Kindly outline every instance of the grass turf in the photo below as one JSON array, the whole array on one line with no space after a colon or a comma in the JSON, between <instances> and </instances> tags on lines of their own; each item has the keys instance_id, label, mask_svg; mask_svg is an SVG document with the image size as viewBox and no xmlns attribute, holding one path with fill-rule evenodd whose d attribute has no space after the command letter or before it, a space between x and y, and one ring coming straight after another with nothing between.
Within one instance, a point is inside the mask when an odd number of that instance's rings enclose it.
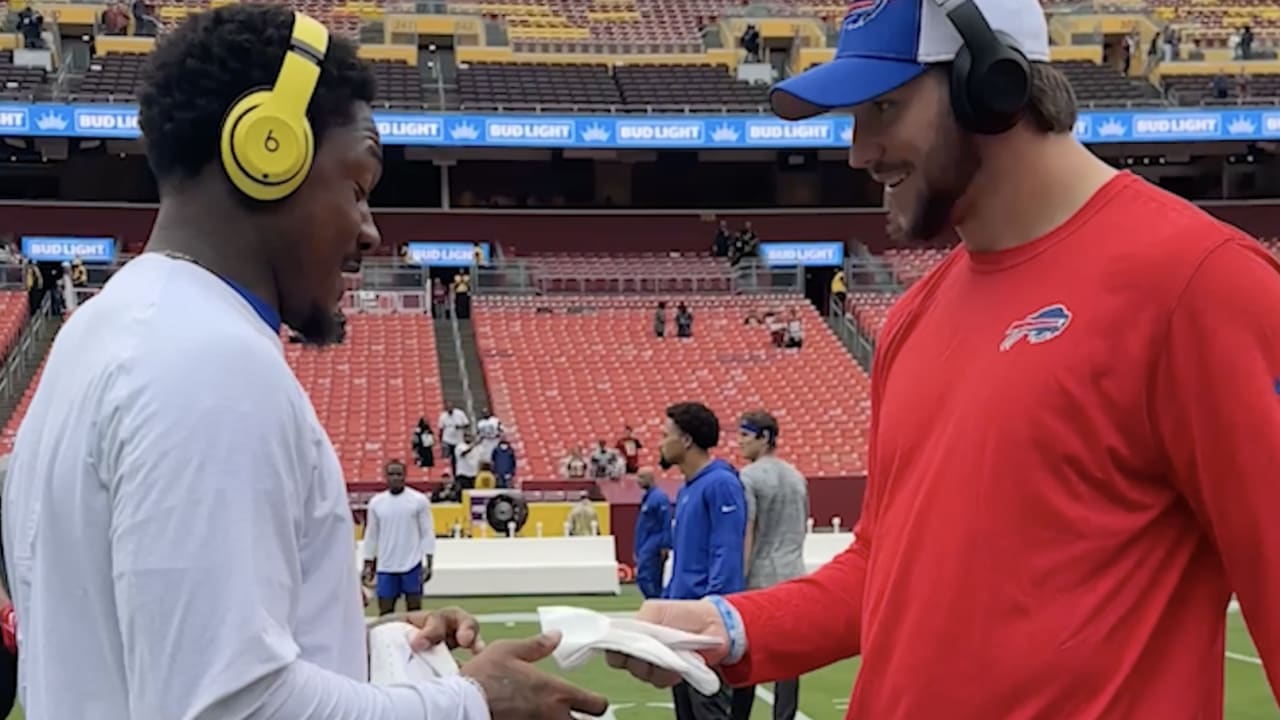
<instances>
[{"instance_id":1,"label":"grass turf","mask_svg":"<svg viewBox=\"0 0 1280 720\"><path fill-rule=\"evenodd\" d=\"M1226 684L1225 719L1230 720L1280 720L1280 714L1247 631L1239 613L1228 615L1227 642L1229 656L1224 660ZM673 717L669 692L651 688L605 666L601 659L564 675L571 681L606 695L612 703L612 720L659 720ZM458 605L477 615L530 614L540 605L576 605L606 611L625 611L637 608L641 598L629 585L621 596L439 598L428 600L429 606ZM850 689L858 667L858 661L853 658L805 675L801 681L800 711L806 716L797 720L838 720L843 717ZM482 624L482 635L489 640L507 637L522 637L537 633L536 622L489 621ZM763 698L757 697L752 720L770 720L771 708ZM551 672L558 672L553 661L547 660L541 664ZM20 708L7 720L24 720Z\"/></svg>"}]
</instances>

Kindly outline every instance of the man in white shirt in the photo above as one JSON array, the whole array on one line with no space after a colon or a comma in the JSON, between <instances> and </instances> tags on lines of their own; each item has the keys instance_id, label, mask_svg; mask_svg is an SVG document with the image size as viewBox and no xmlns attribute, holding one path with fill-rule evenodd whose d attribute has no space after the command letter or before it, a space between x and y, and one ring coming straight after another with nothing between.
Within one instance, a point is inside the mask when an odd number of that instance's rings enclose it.
<instances>
[{"instance_id":1,"label":"man in white shirt","mask_svg":"<svg viewBox=\"0 0 1280 720\"><path fill-rule=\"evenodd\" d=\"M365 570L367 580L376 580L375 591L381 616L391 614L399 597L403 594L407 611L420 611L424 583L431 578L436 541L430 501L424 494L405 486L406 467L400 460L391 460L385 467L386 490L375 495L368 503L364 538Z\"/></svg>"},{"instance_id":2,"label":"man in white shirt","mask_svg":"<svg viewBox=\"0 0 1280 720\"><path fill-rule=\"evenodd\" d=\"M530 663L554 651L556 636L491 644L462 666L460 675L425 684L370 686L365 624L352 548L354 528L338 457L284 356L280 321L317 344L334 339L333 312L343 288L342 273L381 241L366 200L381 173L380 143L371 109L374 80L349 41L334 37L324 49L290 37L294 28L322 34L321 26L278 5L235 4L191 16L151 53L138 113L161 201L146 254L128 263L61 328L16 439L3 496L3 543L18 625L19 699L29 720L493 720L566 716L573 707L601 715L608 701L540 672ZM219 160L220 127L231 105L253 88L273 86L285 56L295 72L322 63L313 91L306 98L314 159L293 195L270 204L242 197ZM431 615L424 629L425 640L478 647L475 622L456 612ZM249 138L290 141L273 119L243 129Z\"/></svg>"},{"instance_id":3,"label":"man in white shirt","mask_svg":"<svg viewBox=\"0 0 1280 720\"><path fill-rule=\"evenodd\" d=\"M478 436L482 441L487 440L491 440L496 441L501 435L501 421L486 407L481 413L481 418L477 423Z\"/></svg>"},{"instance_id":4,"label":"man in white shirt","mask_svg":"<svg viewBox=\"0 0 1280 720\"><path fill-rule=\"evenodd\" d=\"M444 410L439 417L437 425L440 435L443 456L448 458L451 464L451 471L453 475L457 476L456 457L455 449L464 442L464 430L470 426L470 421L466 413L451 402L446 400Z\"/></svg>"}]
</instances>

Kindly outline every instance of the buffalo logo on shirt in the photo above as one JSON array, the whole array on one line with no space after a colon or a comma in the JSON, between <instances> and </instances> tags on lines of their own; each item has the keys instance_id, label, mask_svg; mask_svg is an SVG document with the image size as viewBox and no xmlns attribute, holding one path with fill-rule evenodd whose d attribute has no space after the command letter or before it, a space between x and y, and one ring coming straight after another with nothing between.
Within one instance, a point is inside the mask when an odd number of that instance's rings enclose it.
<instances>
[{"instance_id":1,"label":"buffalo logo on shirt","mask_svg":"<svg viewBox=\"0 0 1280 720\"><path fill-rule=\"evenodd\" d=\"M1063 333L1070 323L1073 314L1062 304L1055 304L1039 310L1011 324L1007 330L1004 338L1000 345L1000 352L1008 351L1024 338L1029 344L1039 344L1057 337Z\"/></svg>"}]
</instances>

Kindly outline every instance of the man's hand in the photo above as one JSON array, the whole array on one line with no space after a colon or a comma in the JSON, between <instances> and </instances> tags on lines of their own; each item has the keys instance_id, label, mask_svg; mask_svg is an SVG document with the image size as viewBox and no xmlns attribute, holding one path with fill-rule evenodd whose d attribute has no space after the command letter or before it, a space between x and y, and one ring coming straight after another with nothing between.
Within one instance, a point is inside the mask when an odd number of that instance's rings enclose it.
<instances>
[{"instance_id":1,"label":"man's hand","mask_svg":"<svg viewBox=\"0 0 1280 720\"><path fill-rule=\"evenodd\" d=\"M700 651L709 666L716 667L728 656L729 638L718 611L709 601L703 600L650 600L643 603L634 619L685 631L690 633L718 638L723 642L720 647ZM640 659L615 652L606 652L606 661L610 667L626 670L639 679L660 688L672 687L682 680L679 674L653 665Z\"/></svg>"},{"instance_id":2,"label":"man's hand","mask_svg":"<svg viewBox=\"0 0 1280 720\"><path fill-rule=\"evenodd\" d=\"M478 621L463 609L454 606L433 611L421 611L404 614L388 614L371 623L370 628L391 621L403 621L414 625L420 629L410 642L411 648L416 651L424 650L443 642L451 650L464 647L476 655L486 647L481 637Z\"/></svg>"},{"instance_id":3,"label":"man's hand","mask_svg":"<svg viewBox=\"0 0 1280 720\"><path fill-rule=\"evenodd\" d=\"M605 697L570 684L538 669L532 663L549 656L561 640L557 632L519 640L498 640L462 666L459 673L475 680L484 690L493 720L565 720L572 711L600 717L607 709L609 704Z\"/></svg>"},{"instance_id":4,"label":"man's hand","mask_svg":"<svg viewBox=\"0 0 1280 720\"><path fill-rule=\"evenodd\" d=\"M367 586L372 586L375 582L376 574L375 561L371 559L365 561L362 577L363 582Z\"/></svg>"}]
</instances>

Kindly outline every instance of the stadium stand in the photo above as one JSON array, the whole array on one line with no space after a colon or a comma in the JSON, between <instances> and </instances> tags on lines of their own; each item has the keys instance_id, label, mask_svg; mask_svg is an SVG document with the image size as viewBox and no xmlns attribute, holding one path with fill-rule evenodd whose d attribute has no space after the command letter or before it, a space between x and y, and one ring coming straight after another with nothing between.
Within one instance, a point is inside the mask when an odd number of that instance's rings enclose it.
<instances>
[{"instance_id":1,"label":"stadium stand","mask_svg":"<svg viewBox=\"0 0 1280 720\"><path fill-rule=\"evenodd\" d=\"M537 289L542 292L631 292L638 291L717 292L730 290L728 260L707 255L626 253L589 255L560 253L534 255L522 258Z\"/></svg>"},{"instance_id":2,"label":"stadium stand","mask_svg":"<svg viewBox=\"0 0 1280 720\"><path fill-rule=\"evenodd\" d=\"M1185 75L1170 75L1163 78L1163 84L1171 99L1182 105L1225 103L1234 104L1245 98L1273 98L1280 97L1280 74L1249 73L1243 85L1238 75L1230 77L1222 76L1220 85L1226 92L1226 98L1215 98L1214 81L1220 76L1199 74Z\"/></svg>"},{"instance_id":3,"label":"stadium stand","mask_svg":"<svg viewBox=\"0 0 1280 720\"><path fill-rule=\"evenodd\" d=\"M560 476L560 462L570 448L603 439L612 445L625 425L633 426L645 447L655 448L664 411L671 402L692 398L709 404L721 417L723 454L732 455L735 415L755 407L769 407L787 427L788 450L806 476L848 475L864 472L865 434L868 413L867 378L813 308L801 296L695 296L666 298L669 308L686 301L695 316L692 340L674 339L674 322L668 321L668 337L660 340L653 336L655 297L607 297L477 298L474 308L477 341L495 414L502 419L530 476L544 478ZM773 348L764 327L743 325L747 311L794 309L802 312L806 344L800 352Z\"/></svg>"},{"instance_id":4,"label":"stadium stand","mask_svg":"<svg viewBox=\"0 0 1280 720\"><path fill-rule=\"evenodd\" d=\"M615 106L621 104L622 99L607 66L602 64L565 64L561 65L510 63L477 63L459 68L457 78L462 108L521 105Z\"/></svg>"},{"instance_id":5,"label":"stadium stand","mask_svg":"<svg viewBox=\"0 0 1280 720\"><path fill-rule=\"evenodd\" d=\"M26 99L45 88L46 74L44 69L18 66L13 65L13 54L11 50L2 50L0 54L0 97L16 99Z\"/></svg>"},{"instance_id":6,"label":"stadium stand","mask_svg":"<svg viewBox=\"0 0 1280 720\"><path fill-rule=\"evenodd\" d=\"M1195 43L1201 48L1207 49L1227 47L1231 35L1244 26L1251 26L1255 34L1255 47L1259 49L1268 45L1280 44L1280 8L1271 0L1151 0L1149 7L1155 19L1163 23L1168 23L1180 31L1184 42Z\"/></svg>"},{"instance_id":7,"label":"stadium stand","mask_svg":"<svg viewBox=\"0 0 1280 720\"><path fill-rule=\"evenodd\" d=\"M1070 81L1079 101L1091 104L1124 104L1132 101L1147 100L1159 101L1160 94L1152 85L1144 80L1133 80L1124 76L1116 69L1089 61L1060 61L1053 63Z\"/></svg>"},{"instance_id":8,"label":"stadium stand","mask_svg":"<svg viewBox=\"0 0 1280 720\"><path fill-rule=\"evenodd\" d=\"M707 105L727 107L742 106L755 107L768 105L768 87L741 82L731 77L726 67L711 65L622 65L615 68L615 76L624 102L629 105Z\"/></svg>"},{"instance_id":9,"label":"stadium stand","mask_svg":"<svg viewBox=\"0 0 1280 720\"><path fill-rule=\"evenodd\" d=\"M347 481L380 479L383 465L390 457L411 458L410 436L420 416L426 416L433 427L443 402L433 326L429 316L353 314L348 319L346 343L319 350L296 344L286 344L286 356L307 392L340 457ZM408 480L426 480L427 471L408 462Z\"/></svg>"},{"instance_id":10,"label":"stadium stand","mask_svg":"<svg viewBox=\"0 0 1280 720\"><path fill-rule=\"evenodd\" d=\"M899 281L904 287L910 285L923 276L935 265L947 256L949 250L933 248L911 248L909 249L890 249L885 252L884 257L891 265Z\"/></svg>"},{"instance_id":11,"label":"stadium stand","mask_svg":"<svg viewBox=\"0 0 1280 720\"><path fill-rule=\"evenodd\" d=\"M846 303L847 310L856 320L860 330L873 341L878 338L887 316L888 310L897 299L899 294L884 292L859 292L848 295Z\"/></svg>"},{"instance_id":12,"label":"stadium stand","mask_svg":"<svg viewBox=\"0 0 1280 720\"><path fill-rule=\"evenodd\" d=\"M147 55L131 53L108 53L97 57L90 65L79 87L78 94L106 97L133 97L140 82L140 74Z\"/></svg>"},{"instance_id":13,"label":"stadium stand","mask_svg":"<svg viewBox=\"0 0 1280 720\"><path fill-rule=\"evenodd\" d=\"M421 106L425 101L422 79L417 69L405 63L397 61L375 60L370 63L376 80L379 102L386 103L395 106Z\"/></svg>"}]
</instances>

